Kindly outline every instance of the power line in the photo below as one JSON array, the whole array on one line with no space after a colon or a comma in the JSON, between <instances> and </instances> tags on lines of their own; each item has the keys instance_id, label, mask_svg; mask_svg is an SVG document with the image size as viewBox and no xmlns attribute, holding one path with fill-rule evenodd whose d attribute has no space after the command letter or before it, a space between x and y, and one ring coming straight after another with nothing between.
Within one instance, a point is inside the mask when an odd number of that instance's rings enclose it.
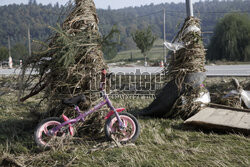
<instances>
[{"instance_id":1,"label":"power line","mask_svg":"<svg viewBox=\"0 0 250 167\"><path fill-rule=\"evenodd\" d=\"M194 11L194 13L199 14L219 14L236 13L250 13L250 10L246 10L242 11L220 11L206 12ZM129 18L121 19L115 21L116 25L119 22L125 21L133 19L134 20L139 18L146 17L158 14L162 12L163 12L164 9L161 10L147 14ZM168 14L184 14L187 13L183 10L184 11L175 11L165 10L165 13ZM46 13L55 15L64 16L68 15L67 13L63 13L51 12L46 11Z\"/></svg>"},{"instance_id":2,"label":"power line","mask_svg":"<svg viewBox=\"0 0 250 167\"><path fill-rule=\"evenodd\" d=\"M206 14L210 14L225 13L250 13L250 10L246 10L244 11L220 11L210 12L206 12L194 11L194 13ZM183 11L167 11L166 9L166 13L187 13Z\"/></svg>"},{"instance_id":3,"label":"power line","mask_svg":"<svg viewBox=\"0 0 250 167\"><path fill-rule=\"evenodd\" d=\"M245 10L247 11L223 11L209 12L196 12L194 13L207 14L216 14L220 13L224 14L229 13L250 13L250 10Z\"/></svg>"},{"instance_id":4,"label":"power line","mask_svg":"<svg viewBox=\"0 0 250 167\"><path fill-rule=\"evenodd\" d=\"M134 20L140 18L149 16L157 14L162 12L162 10L161 10L159 11L158 11L144 15L137 16L133 18L129 18L117 20L116 23L119 22L120 22L133 19Z\"/></svg>"},{"instance_id":5,"label":"power line","mask_svg":"<svg viewBox=\"0 0 250 167\"><path fill-rule=\"evenodd\" d=\"M244 11L220 11L210 12L206 12L194 11L194 13L199 14L218 14L223 13L221 14L232 13L250 13L250 10L246 10ZM137 18L150 16L156 14L157 14L163 11L164 10L160 10L152 13L147 14L134 17L133 19L137 19ZM187 12L183 11L170 11L166 10L165 12L167 13L165 14L170 13L183 13L183 14ZM49 14L60 15L68 15L67 13L63 13L49 12L45 12ZM123 20L119 20L119 21L128 20L126 19L121 19Z\"/></svg>"},{"instance_id":6,"label":"power line","mask_svg":"<svg viewBox=\"0 0 250 167\"><path fill-rule=\"evenodd\" d=\"M193 13L200 14L220 14L235 13L250 13L250 10L246 10L244 11L223 11L207 12L202 12L196 11ZM144 15L137 16L133 18L128 18L117 20L116 23L124 21L133 19L134 20L139 18L146 17L160 13L162 13L164 9L162 10L161 10L154 12ZM165 14L169 13L173 14L171 13L180 13L184 14L187 12L183 11L171 11L165 10Z\"/></svg>"}]
</instances>

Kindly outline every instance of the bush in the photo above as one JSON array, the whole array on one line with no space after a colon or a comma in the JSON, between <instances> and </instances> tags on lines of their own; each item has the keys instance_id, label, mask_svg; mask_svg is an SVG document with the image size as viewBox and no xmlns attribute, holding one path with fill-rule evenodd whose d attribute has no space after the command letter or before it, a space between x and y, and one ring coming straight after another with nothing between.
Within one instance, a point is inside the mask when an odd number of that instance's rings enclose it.
<instances>
[{"instance_id":1,"label":"bush","mask_svg":"<svg viewBox=\"0 0 250 167\"><path fill-rule=\"evenodd\" d=\"M218 60L225 59L231 61L249 61L250 59L250 18L249 16L245 14L233 13L234 14L229 14L227 15L219 21L215 28L214 35L211 40L208 50L208 57L206 57L210 60Z\"/></svg>"}]
</instances>

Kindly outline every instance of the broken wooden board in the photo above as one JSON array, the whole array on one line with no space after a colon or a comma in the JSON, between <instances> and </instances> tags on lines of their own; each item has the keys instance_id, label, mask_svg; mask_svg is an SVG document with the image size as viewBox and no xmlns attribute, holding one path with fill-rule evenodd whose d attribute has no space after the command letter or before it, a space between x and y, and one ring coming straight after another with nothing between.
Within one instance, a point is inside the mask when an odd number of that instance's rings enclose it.
<instances>
[{"instance_id":1,"label":"broken wooden board","mask_svg":"<svg viewBox=\"0 0 250 167\"><path fill-rule=\"evenodd\" d=\"M199 112L185 121L184 124L186 124L198 126L207 128L212 130L215 129L221 129L229 131L240 132L250 134L250 113L248 112L241 112L227 109L215 108L208 107L203 109Z\"/></svg>"}]
</instances>

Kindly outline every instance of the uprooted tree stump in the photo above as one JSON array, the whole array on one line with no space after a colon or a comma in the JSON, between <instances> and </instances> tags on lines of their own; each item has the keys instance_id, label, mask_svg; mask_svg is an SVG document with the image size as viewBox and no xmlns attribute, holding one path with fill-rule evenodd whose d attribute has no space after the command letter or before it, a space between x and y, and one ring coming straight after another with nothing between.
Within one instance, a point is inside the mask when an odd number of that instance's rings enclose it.
<instances>
[{"instance_id":1,"label":"uprooted tree stump","mask_svg":"<svg viewBox=\"0 0 250 167\"><path fill-rule=\"evenodd\" d=\"M96 74L101 71L102 68L106 68L103 58L103 54L101 50L101 38L98 27L98 20L95 5L93 0L75 0L75 4L71 12L60 27L52 28L55 32L48 45L44 44L43 45L42 51L34 55L27 60L23 67L34 67L39 73L39 75L33 76L31 75L26 82L36 81L36 84L31 89L30 93L19 100L23 101L39 93L44 92L43 101L46 100L50 112L46 116L60 116L64 111L64 106L60 106L62 98L71 97L81 94L90 89L90 82L97 79ZM102 124L101 119L101 112L88 118L93 124ZM93 131L96 135L99 132Z\"/></svg>"},{"instance_id":2,"label":"uprooted tree stump","mask_svg":"<svg viewBox=\"0 0 250 167\"><path fill-rule=\"evenodd\" d=\"M170 62L168 67L164 71L169 81L164 87L154 101L146 108L139 115L146 116L162 117L171 118L175 118L179 117L185 119L191 116L200 110L201 106L201 102L194 102L201 92L207 92L203 84L202 84L206 77L205 70L205 51L201 37L200 22L197 18L192 17L188 17L185 21L181 29L178 34L174 40L173 44L177 46L177 45L181 44L181 47L172 47L176 48L171 56Z\"/></svg>"}]
</instances>

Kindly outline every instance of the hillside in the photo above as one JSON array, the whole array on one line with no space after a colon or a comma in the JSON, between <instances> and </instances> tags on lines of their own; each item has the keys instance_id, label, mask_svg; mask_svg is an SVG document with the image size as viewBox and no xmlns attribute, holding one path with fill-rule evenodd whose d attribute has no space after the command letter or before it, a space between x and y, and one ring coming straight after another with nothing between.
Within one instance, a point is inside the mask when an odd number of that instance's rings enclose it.
<instances>
[{"instance_id":1,"label":"hillside","mask_svg":"<svg viewBox=\"0 0 250 167\"><path fill-rule=\"evenodd\" d=\"M166 26L167 40L171 40L178 30L179 26L182 22L186 15L184 3L164 3L166 4L152 5L154 4L138 7L132 7L116 10L106 9L108 10L100 9L97 10L100 22L100 30L102 34L106 34L110 31L112 26L117 25L117 26L121 33L121 43L123 44L118 50L123 50L134 49L136 45L132 42L131 33L138 29L144 28L149 25L152 27L153 31L159 38L163 38L163 8L166 8ZM33 3L26 5L23 4L19 5L0 6L0 46L7 46L7 36L10 35L12 45L18 43L27 44L27 28L30 24L32 39L45 40L52 33L48 26L55 26L63 20L72 6L65 7L57 5L44 5ZM194 4L195 15L201 18L202 24L202 30L205 32L212 31L217 21L228 12L240 12L249 13L250 1L241 1L237 0L231 1L222 1L214 0L212 1L202 1ZM208 44L211 34L204 34L204 39L207 45Z\"/></svg>"}]
</instances>

